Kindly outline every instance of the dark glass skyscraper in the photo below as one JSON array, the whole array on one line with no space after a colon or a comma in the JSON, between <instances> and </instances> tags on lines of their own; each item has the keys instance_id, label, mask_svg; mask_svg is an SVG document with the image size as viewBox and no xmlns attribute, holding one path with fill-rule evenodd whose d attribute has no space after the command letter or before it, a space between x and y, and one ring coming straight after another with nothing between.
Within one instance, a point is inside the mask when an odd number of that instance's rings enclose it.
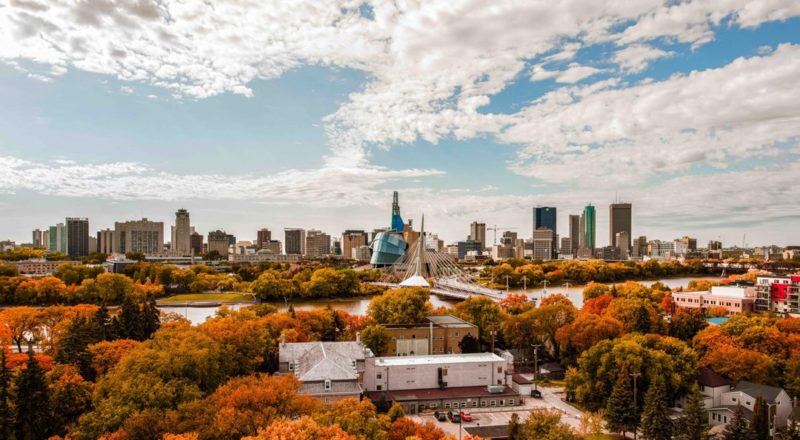
<instances>
[{"instance_id":1,"label":"dark glass skyscraper","mask_svg":"<svg viewBox=\"0 0 800 440\"><path fill-rule=\"evenodd\" d=\"M584 247L594 250L596 246L596 218L595 207L591 205L587 205L584 209L583 215L584 219Z\"/></svg>"},{"instance_id":2,"label":"dark glass skyscraper","mask_svg":"<svg viewBox=\"0 0 800 440\"><path fill-rule=\"evenodd\" d=\"M88 219L84 218L71 218L67 217L65 222L66 224L66 247L67 253L70 258L75 258L87 256L90 252L89 247L89 226Z\"/></svg>"},{"instance_id":3,"label":"dark glass skyscraper","mask_svg":"<svg viewBox=\"0 0 800 440\"><path fill-rule=\"evenodd\" d=\"M534 207L534 221L533 230L535 231L540 228L546 228L553 231L553 242L551 248L553 252L552 258L557 258L558 241L557 228L557 211L556 207Z\"/></svg>"}]
</instances>

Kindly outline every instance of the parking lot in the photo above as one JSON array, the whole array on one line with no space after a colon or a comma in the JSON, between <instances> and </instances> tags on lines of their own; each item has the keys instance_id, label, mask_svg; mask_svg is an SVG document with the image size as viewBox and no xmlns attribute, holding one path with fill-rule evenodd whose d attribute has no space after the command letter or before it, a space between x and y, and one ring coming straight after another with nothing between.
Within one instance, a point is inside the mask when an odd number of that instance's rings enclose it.
<instances>
[{"instance_id":1,"label":"parking lot","mask_svg":"<svg viewBox=\"0 0 800 440\"><path fill-rule=\"evenodd\" d=\"M560 399L564 396L559 388L547 388L539 387L543 394L542 398L535 398L527 397L523 405L513 408L491 409L483 408L477 409L473 408L470 412L473 418L472 422L453 423L448 420L444 421L437 421L432 412L409 416L419 422L432 422L443 429L445 433L454 435L458 438L460 428L464 429L471 426L488 426L507 425L510 421L512 414L517 413L521 422L527 418L529 412L535 410L549 409L558 411L562 413L562 421L577 430L580 425L581 412ZM466 434L465 430L461 433Z\"/></svg>"}]
</instances>

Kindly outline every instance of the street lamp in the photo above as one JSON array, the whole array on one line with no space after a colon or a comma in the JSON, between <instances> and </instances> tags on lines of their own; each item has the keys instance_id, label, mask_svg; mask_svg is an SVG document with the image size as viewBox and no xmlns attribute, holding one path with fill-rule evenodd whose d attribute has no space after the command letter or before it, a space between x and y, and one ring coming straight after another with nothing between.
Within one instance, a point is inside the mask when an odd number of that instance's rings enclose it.
<instances>
[{"instance_id":1,"label":"street lamp","mask_svg":"<svg viewBox=\"0 0 800 440\"><path fill-rule=\"evenodd\" d=\"M548 282L545 278L545 280L543 280L544 289L543 290L542 297L544 300L545 296L546 298L547 292L546 288L547 289Z\"/></svg>"},{"instance_id":2,"label":"street lamp","mask_svg":"<svg viewBox=\"0 0 800 440\"><path fill-rule=\"evenodd\" d=\"M528 278L527 276L523 276L523 281L524 283L523 288L523 292L526 291L527 287L527 282Z\"/></svg>"}]
</instances>

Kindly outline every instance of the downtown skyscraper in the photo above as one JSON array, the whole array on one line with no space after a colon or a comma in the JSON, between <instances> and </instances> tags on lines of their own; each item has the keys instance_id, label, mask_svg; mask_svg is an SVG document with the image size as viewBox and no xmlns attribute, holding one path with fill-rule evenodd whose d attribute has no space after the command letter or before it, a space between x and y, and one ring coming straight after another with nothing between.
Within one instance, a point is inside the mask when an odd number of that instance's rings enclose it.
<instances>
[{"instance_id":1,"label":"downtown skyscraper","mask_svg":"<svg viewBox=\"0 0 800 440\"><path fill-rule=\"evenodd\" d=\"M557 226L557 207L534 207L533 212L534 222L533 227L534 235L536 235L536 230L543 228L549 229L552 233L551 254L551 258L557 258L558 243Z\"/></svg>"}]
</instances>

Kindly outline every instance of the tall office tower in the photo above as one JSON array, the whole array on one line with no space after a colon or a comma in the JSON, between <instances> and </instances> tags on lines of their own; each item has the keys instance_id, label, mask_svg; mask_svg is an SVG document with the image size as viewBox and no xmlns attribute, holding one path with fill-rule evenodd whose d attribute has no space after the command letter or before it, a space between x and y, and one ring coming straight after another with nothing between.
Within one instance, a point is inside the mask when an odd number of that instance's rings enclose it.
<instances>
[{"instance_id":1,"label":"tall office tower","mask_svg":"<svg viewBox=\"0 0 800 440\"><path fill-rule=\"evenodd\" d=\"M536 229L533 233L533 259L548 260L553 259L553 251L552 247L553 243L553 239L555 235L553 231L548 228L543 227Z\"/></svg>"},{"instance_id":2,"label":"tall office tower","mask_svg":"<svg viewBox=\"0 0 800 440\"><path fill-rule=\"evenodd\" d=\"M535 207L533 211L534 215L534 224L533 230L535 231L540 228L546 228L553 231L553 242L551 248L553 253L551 258L556 258L558 251L557 209L554 207Z\"/></svg>"},{"instance_id":3,"label":"tall office tower","mask_svg":"<svg viewBox=\"0 0 800 440\"><path fill-rule=\"evenodd\" d=\"M42 248L44 249L48 249L49 247L49 227L43 231L42 234Z\"/></svg>"},{"instance_id":4,"label":"tall office tower","mask_svg":"<svg viewBox=\"0 0 800 440\"><path fill-rule=\"evenodd\" d=\"M368 234L362 230L346 230L342 233L341 246L341 255L345 258L349 259L354 258L353 250L369 244L368 239Z\"/></svg>"},{"instance_id":5,"label":"tall office tower","mask_svg":"<svg viewBox=\"0 0 800 440\"><path fill-rule=\"evenodd\" d=\"M686 236L684 236L679 240L681 241L683 246L686 250L688 252L695 252L697 249L697 239Z\"/></svg>"},{"instance_id":6,"label":"tall office tower","mask_svg":"<svg viewBox=\"0 0 800 440\"><path fill-rule=\"evenodd\" d=\"M114 237L112 248L114 253L123 254L130 252L140 253L147 255L153 255L162 253L164 245L164 227L163 222L156 222L150 221L146 218L142 218L144 219L124 222L115 222Z\"/></svg>"},{"instance_id":7,"label":"tall office tower","mask_svg":"<svg viewBox=\"0 0 800 440\"><path fill-rule=\"evenodd\" d=\"M191 236L192 232L190 222L190 213L185 209L178 209L175 214L175 224L172 229L171 246L172 251L183 256L191 254Z\"/></svg>"},{"instance_id":8,"label":"tall office tower","mask_svg":"<svg viewBox=\"0 0 800 440\"><path fill-rule=\"evenodd\" d=\"M627 232L627 247L629 250L631 246L632 230L632 205L629 203L614 203L609 206L609 246L615 246L616 234L622 232Z\"/></svg>"},{"instance_id":9,"label":"tall office tower","mask_svg":"<svg viewBox=\"0 0 800 440\"><path fill-rule=\"evenodd\" d=\"M631 251L631 256L636 257L641 257L647 254L648 241L646 236L641 236L633 240L633 243Z\"/></svg>"},{"instance_id":10,"label":"tall office tower","mask_svg":"<svg viewBox=\"0 0 800 440\"><path fill-rule=\"evenodd\" d=\"M203 254L203 235L196 232L192 232L190 236L190 255L198 256Z\"/></svg>"},{"instance_id":11,"label":"tall office tower","mask_svg":"<svg viewBox=\"0 0 800 440\"><path fill-rule=\"evenodd\" d=\"M87 218L74 218L68 217L65 221L65 227L67 244L66 251L69 257L74 258L88 256L89 252L89 222Z\"/></svg>"},{"instance_id":12,"label":"tall office tower","mask_svg":"<svg viewBox=\"0 0 800 440\"><path fill-rule=\"evenodd\" d=\"M257 231L257 239L255 244L257 248L261 249L264 248L267 243L271 241L271 232L268 228L263 228Z\"/></svg>"},{"instance_id":13,"label":"tall office tower","mask_svg":"<svg viewBox=\"0 0 800 440\"><path fill-rule=\"evenodd\" d=\"M399 233L403 233L405 224L400 214L399 197L398 192L394 190L393 195L392 214L391 223L391 227L394 231Z\"/></svg>"},{"instance_id":14,"label":"tall office tower","mask_svg":"<svg viewBox=\"0 0 800 440\"><path fill-rule=\"evenodd\" d=\"M331 244L331 239L329 235L322 232L322 231L311 229L306 232L305 256L312 258L318 258L327 256L330 254Z\"/></svg>"},{"instance_id":15,"label":"tall office tower","mask_svg":"<svg viewBox=\"0 0 800 440\"><path fill-rule=\"evenodd\" d=\"M585 214L582 212L580 215L579 222L578 245L578 249L584 248L586 239L585 234Z\"/></svg>"},{"instance_id":16,"label":"tall office tower","mask_svg":"<svg viewBox=\"0 0 800 440\"><path fill-rule=\"evenodd\" d=\"M98 252L106 254L113 254L114 230L106 228L108 229L101 230L97 232L97 236Z\"/></svg>"},{"instance_id":17,"label":"tall office tower","mask_svg":"<svg viewBox=\"0 0 800 440\"><path fill-rule=\"evenodd\" d=\"M49 243L48 250L54 252L66 253L67 249L66 232L65 227L63 223L59 223L55 226L49 226Z\"/></svg>"},{"instance_id":18,"label":"tall office tower","mask_svg":"<svg viewBox=\"0 0 800 440\"><path fill-rule=\"evenodd\" d=\"M484 249L486 248L486 227L485 223L480 223L476 221L470 225L470 231L469 240L476 241L481 243L481 248Z\"/></svg>"},{"instance_id":19,"label":"tall office tower","mask_svg":"<svg viewBox=\"0 0 800 440\"><path fill-rule=\"evenodd\" d=\"M216 251L222 256L227 257L229 250L230 243L228 234L220 230L208 232L208 252L210 253Z\"/></svg>"},{"instance_id":20,"label":"tall office tower","mask_svg":"<svg viewBox=\"0 0 800 440\"><path fill-rule=\"evenodd\" d=\"M596 218L595 207L590 204L584 208L583 216L584 230L583 228L584 236L584 240L583 247L584 247L593 251L596 247Z\"/></svg>"},{"instance_id":21,"label":"tall office tower","mask_svg":"<svg viewBox=\"0 0 800 440\"><path fill-rule=\"evenodd\" d=\"M306 243L305 230L301 228L285 228L285 241L284 239L285 253L288 255L301 255L305 254L305 245Z\"/></svg>"},{"instance_id":22,"label":"tall office tower","mask_svg":"<svg viewBox=\"0 0 800 440\"><path fill-rule=\"evenodd\" d=\"M43 232L42 230L37 228L37 229L33 230L32 235L32 246L35 248L44 248L43 236Z\"/></svg>"},{"instance_id":23,"label":"tall office tower","mask_svg":"<svg viewBox=\"0 0 800 440\"><path fill-rule=\"evenodd\" d=\"M580 215L569 215L569 236L571 248L570 252L575 255L580 245Z\"/></svg>"},{"instance_id":24,"label":"tall office tower","mask_svg":"<svg viewBox=\"0 0 800 440\"><path fill-rule=\"evenodd\" d=\"M710 240L708 244L708 250L713 251L717 251L722 249L722 244L720 241Z\"/></svg>"}]
</instances>

